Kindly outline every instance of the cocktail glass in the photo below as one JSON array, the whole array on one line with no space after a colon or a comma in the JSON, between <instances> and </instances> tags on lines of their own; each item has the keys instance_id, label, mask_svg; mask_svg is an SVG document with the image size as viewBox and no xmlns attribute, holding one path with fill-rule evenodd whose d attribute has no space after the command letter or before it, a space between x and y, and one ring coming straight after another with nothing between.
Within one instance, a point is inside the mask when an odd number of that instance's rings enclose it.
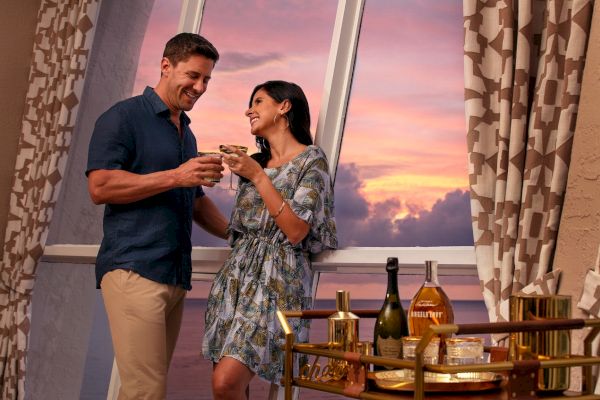
<instances>
[{"instance_id":1,"label":"cocktail glass","mask_svg":"<svg viewBox=\"0 0 600 400\"><path fill-rule=\"evenodd\" d=\"M223 155L219 152L215 151L199 151L198 154L199 157L203 157L205 156L217 158L221 159ZM218 183L220 182L220 178L209 177L207 180L214 183Z\"/></svg>"},{"instance_id":2,"label":"cocktail glass","mask_svg":"<svg viewBox=\"0 0 600 400\"><path fill-rule=\"evenodd\" d=\"M226 146L226 145L220 145L219 148L220 152L234 156L238 156L237 154L229 150ZM240 150L245 153L247 153L248 149L246 146L229 144L227 146L236 148L236 149ZM238 189L233 187L233 172L230 171L230 180L229 189L232 190L236 190Z\"/></svg>"}]
</instances>

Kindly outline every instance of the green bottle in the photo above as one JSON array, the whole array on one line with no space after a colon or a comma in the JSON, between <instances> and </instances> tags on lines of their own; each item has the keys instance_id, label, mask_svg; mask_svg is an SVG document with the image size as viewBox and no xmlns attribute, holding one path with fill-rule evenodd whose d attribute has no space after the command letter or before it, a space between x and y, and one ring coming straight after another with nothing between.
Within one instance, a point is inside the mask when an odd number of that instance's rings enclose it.
<instances>
[{"instance_id":1,"label":"green bottle","mask_svg":"<svg viewBox=\"0 0 600 400\"><path fill-rule=\"evenodd\" d=\"M406 315L401 303L398 288L397 276L398 272L398 260L395 256L387 259L386 269L388 276L388 280L385 300L376 320L374 328L374 355L391 358L402 358L402 337L408 336L408 327ZM385 367L375 365L375 369L385 369Z\"/></svg>"}]
</instances>

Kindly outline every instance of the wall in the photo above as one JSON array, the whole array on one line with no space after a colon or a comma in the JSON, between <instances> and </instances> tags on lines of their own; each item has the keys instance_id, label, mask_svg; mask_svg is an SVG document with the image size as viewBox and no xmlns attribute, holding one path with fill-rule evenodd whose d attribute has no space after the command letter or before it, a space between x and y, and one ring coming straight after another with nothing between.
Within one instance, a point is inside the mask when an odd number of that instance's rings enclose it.
<instances>
[{"instance_id":1,"label":"wall","mask_svg":"<svg viewBox=\"0 0 600 400\"><path fill-rule=\"evenodd\" d=\"M600 1L596 1L594 8L594 19L588 46L586 64L582 84L582 91L569 171L566 196L562 212L554 263L554 267L562 270L559 293L572 295L572 309L574 318L587 317L576 305L581 295L583 284L587 270L594 264L600 244L600 114L597 109L600 102L600 32ZM572 344L574 352L582 352L583 331L572 331ZM577 389L581 379L581 370L574 370L572 374L573 387Z\"/></svg>"},{"instance_id":2,"label":"wall","mask_svg":"<svg viewBox=\"0 0 600 400\"><path fill-rule=\"evenodd\" d=\"M562 269L563 273L561 278L560 293L574 295L574 306L580 296L586 272L594 264L600 243L600 114L597 109L600 102L600 24L600 2L596 1L594 9L594 21L588 47L586 64L583 79L578 119L575 133L565 201L561 217L554 267ZM579 316L584 315L574 307L574 315Z\"/></svg>"}]
</instances>

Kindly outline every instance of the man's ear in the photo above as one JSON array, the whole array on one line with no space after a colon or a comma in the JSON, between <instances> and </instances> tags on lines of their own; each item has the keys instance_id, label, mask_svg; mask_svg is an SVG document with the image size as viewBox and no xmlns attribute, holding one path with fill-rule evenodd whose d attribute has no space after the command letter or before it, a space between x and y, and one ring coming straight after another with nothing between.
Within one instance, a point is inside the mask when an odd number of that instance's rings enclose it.
<instances>
[{"instance_id":1,"label":"man's ear","mask_svg":"<svg viewBox=\"0 0 600 400\"><path fill-rule=\"evenodd\" d=\"M160 68L161 72L161 78L162 76L166 77L170 71L171 67L171 64L168 58L164 57L161 60Z\"/></svg>"}]
</instances>

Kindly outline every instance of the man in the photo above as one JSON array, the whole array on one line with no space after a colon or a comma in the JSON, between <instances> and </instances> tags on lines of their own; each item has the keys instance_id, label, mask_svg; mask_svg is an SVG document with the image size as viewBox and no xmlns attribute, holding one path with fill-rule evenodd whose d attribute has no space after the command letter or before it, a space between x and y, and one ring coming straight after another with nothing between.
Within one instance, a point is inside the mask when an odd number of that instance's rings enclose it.
<instances>
[{"instance_id":1,"label":"man","mask_svg":"<svg viewBox=\"0 0 600 400\"><path fill-rule=\"evenodd\" d=\"M213 187L212 178L222 178L223 167L219 158L197 156L196 141L189 127L190 120L184 111L189 111L206 89L219 54L211 43L197 34L183 33L175 36L166 44L160 66L162 74L155 89L147 87L142 95L119 102L98 118L90 143L87 170L89 192L94 204L105 204L103 227L104 235L96 263L97 287L101 288L109 321L116 360L121 380L119 399L165 399L167 372L179 332L186 290L191 289L191 227L193 219L207 231L225 239L227 221L199 186Z\"/></svg>"}]
</instances>

